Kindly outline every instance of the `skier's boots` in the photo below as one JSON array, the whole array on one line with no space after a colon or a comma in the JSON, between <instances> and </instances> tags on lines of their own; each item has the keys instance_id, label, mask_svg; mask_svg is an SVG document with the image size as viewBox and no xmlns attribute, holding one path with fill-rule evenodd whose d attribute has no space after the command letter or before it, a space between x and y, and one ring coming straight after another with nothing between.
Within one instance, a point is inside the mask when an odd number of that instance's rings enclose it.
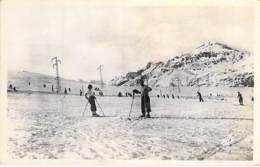
<instances>
[{"instance_id":1,"label":"skier's boots","mask_svg":"<svg viewBox=\"0 0 260 167\"><path fill-rule=\"evenodd\" d=\"M145 116L143 113L140 117L140 118L144 118Z\"/></svg>"},{"instance_id":2,"label":"skier's boots","mask_svg":"<svg viewBox=\"0 0 260 167\"><path fill-rule=\"evenodd\" d=\"M146 118L151 118L150 114L148 113L146 116Z\"/></svg>"},{"instance_id":3,"label":"skier's boots","mask_svg":"<svg viewBox=\"0 0 260 167\"><path fill-rule=\"evenodd\" d=\"M95 113L91 115L93 116L91 117L99 117L101 116Z\"/></svg>"}]
</instances>

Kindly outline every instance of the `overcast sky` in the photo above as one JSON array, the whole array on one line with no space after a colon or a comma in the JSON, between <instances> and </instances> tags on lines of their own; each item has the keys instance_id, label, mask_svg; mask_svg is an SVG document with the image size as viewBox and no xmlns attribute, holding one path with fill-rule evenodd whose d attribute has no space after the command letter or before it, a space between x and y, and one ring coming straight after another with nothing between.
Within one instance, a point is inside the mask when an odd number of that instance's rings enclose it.
<instances>
[{"instance_id":1,"label":"overcast sky","mask_svg":"<svg viewBox=\"0 0 260 167\"><path fill-rule=\"evenodd\" d=\"M85 80L94 79L99 79L99 74L97 68L99 64L104 64L104 76L105 80L109 80L116 76L124 74L129 71L134 71L141 67L145 66L149 61L164 61L184 52L188 52L206 41L218 41L239 49L244 49L249 51L253 51L253 12L251 8L211 7L103 7L93 7L81 5L65 6L58 6L50 4L35 4L26 5L9 5L3 12L3 28L8 32L3 41L8 57L8 70L25 70L53 75L54 73L50 59L56 55L62 60L61 69L62 67L61 75L66 78L78 79L81 78Z\"/></svg>"}]
</instances>

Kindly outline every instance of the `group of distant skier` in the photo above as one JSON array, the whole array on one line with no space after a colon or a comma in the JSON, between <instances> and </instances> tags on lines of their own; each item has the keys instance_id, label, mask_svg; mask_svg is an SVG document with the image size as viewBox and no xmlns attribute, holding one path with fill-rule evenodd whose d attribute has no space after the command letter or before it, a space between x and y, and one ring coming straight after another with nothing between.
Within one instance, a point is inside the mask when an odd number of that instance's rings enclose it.
<instances>
[{"instance_id":1,"label":"group of distant skier","mask_svg":"<svg viewBox=\"0 0 260 167\"><path fill-rule=\"evenodd\" d=\"M139 117L145 117L150 118L150 112L152 111L151 109L149 92L153 91L152 90L152 88L147 85L144 84L144 80L140 78L139 82L141 87L140 90L136 89L133 90L132 94L128 92L126 92L126 96L130 96L134 98L135 96L135 94L141 94L141 116ZM90 109L93 117L96 117L101 116L97 114L96 100L95 92L93 91L93 87L90 83L88 86L88 90L85 94L85 97L88 101L90 105ZM237 92L237 97L240 105L244 105L243 102L243 98L241 93L239 92ZM200 92L198 91L197 90L197 95L199 99L199 102L204 102L204 100ZM11 84L9 86L9 90L17 91L15 87ZM67 94L67 88L64 89L64 94ZM83 92L81 89L80 91L80 96L84 95L83 94ZM103 92L99 91L102 92L98 94L101 96L103 96ZM122 96L121 92L117 95L120 97ZM71 90L69 87L68 89L69 93ZM54 89L52 84L52 86L52 92ZM251 100L254 101L253 96ZM174 95L171 96L174 98ZM31 84L29 81L29 85ZM169 94L167 97L169 98ZM96 88L95 91L97 91ZM165 99L165 94L164 97Z\"/></svg>"},{"instance_id":2,"label":"group of distant skier","mask_svg":"<svg viewBox=\"0 0 260 167\"><path fill-rule=\"evenodd\" d=\"M136 89L133 90L133 99L135 96L135 94L141 94L141 116L139 117L144 117L149 118L151 117L150 112L152 111L151 109L149 92L153 91L152 90L152 88L147 85L144 84L144 80L140 78L139 82L141 87L140 90ZM85 97L88 101L90 105L90 109L93 117L99 117L100 115L96 113L97 109L95 101L96 100L95 93L92 89L93 89L93 87L90 83L90 85L88 85L88 90L85 95ZM237 97L240 105L244 105L243 102L243 98L241 93L239 91ZM198 91L197 90L197 94L199 101L200 102L204 102L204 100L200 92ZM119 94L119 96L120 98L122 94ZM253 102L253 99L252 100Z\"/></svg>"},{"instance_id":3,"label":"group of distant skier","mask_svg":"<svg viewBox=\"0 0 260 167\"><path fill-rule=\"evenodd\" d=\"M12 91L11 90L15 92L17 91L16 87L11 84L10 83L8 91Z\"/></svg>"}]
</instances>

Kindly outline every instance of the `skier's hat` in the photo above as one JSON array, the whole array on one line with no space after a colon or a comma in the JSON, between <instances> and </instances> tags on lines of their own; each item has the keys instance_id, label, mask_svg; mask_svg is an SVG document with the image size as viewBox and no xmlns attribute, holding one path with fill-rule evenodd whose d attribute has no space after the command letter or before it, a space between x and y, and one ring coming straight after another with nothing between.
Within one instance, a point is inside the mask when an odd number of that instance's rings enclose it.
<instances>
[{"instance_id":1,"label":"skier's hat","mask_svg":"<svg viewBox=\"0 0 260 167\"><path fill-rule=\"evenodd\" d=\"M93 87L90 83L88 86L88 89L92 89Z\"/></svg>"}]
</instances>

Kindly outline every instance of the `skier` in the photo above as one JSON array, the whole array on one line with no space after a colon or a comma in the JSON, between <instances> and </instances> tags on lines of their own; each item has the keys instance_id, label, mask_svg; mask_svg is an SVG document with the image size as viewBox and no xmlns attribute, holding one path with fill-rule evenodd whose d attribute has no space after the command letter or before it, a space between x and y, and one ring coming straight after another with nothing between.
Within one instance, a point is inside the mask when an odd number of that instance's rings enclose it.
<instances>
[{"instance_id":1,"label":"skier","mask_svg":"<svg viewBox=\"0 0 260 167\"><path fill-rule=\"evenodd\" d=\"M99 91L99 95L101 96L105 96L104 95L102 91Z\"/></svg>"},{"instance_id":2,"label":"skier","mask_svg":"<svg viewBox=\"0 0 260 167\"><path fill-rule=\"evenodd\" d=\"M67 89L65 87L64 94L67 94Z\"/></svg>"},{"instance_id":3,"label":"skier","mask_svg":"<svg viewBox=\"0 0 260 167\"><path fill-rule=\"evenodd\" d=\"M145 117L150 118L150 114L151 110L150 101L149 92L153 89L144 84L144 82L142 78L140 81L141 89L141 91L140 91L136 89L133 90L133 97L135 93L136 94L141 94L141 110L142 114L141 117Z\"/></svg>"},{"instance_id":4,"label":"skier","mask_svg":"<svg viewBox=\"0 0 260 167\"><path fill-rule=\"evenodd\" d=\"M243 98L241 93L239 92L238 91L238 96L237 96L239 100L239 104L242 105L243 105Z\"/></svg>"},{"instance_id":5,"label":"skier","mask_svg":"<svg viewBox=\"0 0 260 167\"><path fill-rule=\"evenodd\" d=\"M166 95L169 100L169 95L168 94Z\"/></svg>"},{"instance_id":6,"label":"skier","mask_svg":"<svg viewBox=\"0 0 260 167\"><path fill-rule=\"evenodd\" d=\"M174 99L174 94L172 94L172 99Z\"/></svg>"},{"instance_id":7,"label":"skier","mask_svg":"<svg viewBox=\"0 0 260 167\"><path fill-rule=\"evenodd\" d=\"M81 97L83 93L81 89L80 90L80 95Z\"/></svg>"},{"instance_id":8,"label":"skier","mask_svg":"<svg viewBox=\"0 0 260 167\"><path fill-rule=\"evenodd\" d=\"M99 117L99 116L96 112L97 108L96 110L95 98L96 99L94 91L92 91L93 86L90 84L88 86L88 91L86 92L85 97L88 101L90 104L90 109L92 113L92 116L95 117Z\"/></svg>"},{"instance_id":9,"label":"skier","mask_svg":"<svg viewBox=\"0 0 260 167\"><path fill-rule=\"evenodd\" d=\"M204 101L200 92L198 91L197 90L197 94L199 97L199 102L204 102Z\"/></svg>"},{"instance_id":10,"label":"skier","mask_svg":"<svg viewBox=\"0 0 260 167\"><path fill-rule=\"evenodd\" d=\"M54 92L54 86L52 84L52 92Z\"/></svg>"}]
</instances>

